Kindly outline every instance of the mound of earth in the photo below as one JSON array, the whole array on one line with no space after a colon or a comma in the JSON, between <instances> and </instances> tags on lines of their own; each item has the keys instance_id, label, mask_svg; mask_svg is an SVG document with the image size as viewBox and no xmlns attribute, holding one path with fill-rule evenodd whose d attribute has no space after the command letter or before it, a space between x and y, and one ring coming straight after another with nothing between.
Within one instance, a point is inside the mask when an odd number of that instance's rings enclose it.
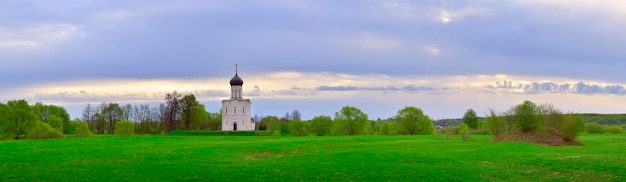
<instances>
[{"instance_id":1,"label":"mound of earth","mask_svg":"<svg viewBox=\"0 0 626 182\"><path fill-rule=\"evenodd\" d=\"M554 129L550 128L543 131L534 131L524 132L520 130L515 131L507 133L496 138L495 141L517 141L533 143L544 145L554 146L573 145L581 145L581 143L575 140L571 141L566 140L560 132Z\"/></svg>"}]
</instances>

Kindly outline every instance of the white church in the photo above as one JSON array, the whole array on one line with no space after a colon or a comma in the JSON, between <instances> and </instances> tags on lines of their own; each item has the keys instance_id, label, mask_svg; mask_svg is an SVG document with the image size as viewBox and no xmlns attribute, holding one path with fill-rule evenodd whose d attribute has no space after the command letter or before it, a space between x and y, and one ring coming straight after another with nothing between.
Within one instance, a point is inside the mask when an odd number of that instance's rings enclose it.
<instances>
[{"instance_id":1,"label":"white church","mask_svg":"<svg viewBox=\"0 0 626 182\"><path fill-rule=\"evenodd\" d=\"M236 73L234 77L230 80L231 90L231 98L227 100L222 100L222 131L255 131L255 123L252 121L250 112L251 110L251 101L248 99L242 99L242 87L244 82L238 75L238 65L236 65Z\"/></svg>"}]
</instances>

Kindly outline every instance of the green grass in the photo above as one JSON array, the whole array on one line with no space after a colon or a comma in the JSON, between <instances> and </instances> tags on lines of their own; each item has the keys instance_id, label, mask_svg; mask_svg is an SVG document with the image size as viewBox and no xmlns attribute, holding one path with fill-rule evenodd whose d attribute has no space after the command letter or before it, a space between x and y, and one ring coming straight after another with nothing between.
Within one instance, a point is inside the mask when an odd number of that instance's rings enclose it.
<instances>
[{"instance_id":1,"label":"green grass","mask_svg":"<svg viewBox=\"0 0 626 182\"><path fill-rule=\"evenodd\" d=\"M74 138L41 140L0 141L0 181L626 181L626 135L584 135L579 138L585 146L567 146L555 147L516 142L490 142L492 136L472 136L472 141L463 143L457 135L446 141L444 136L343 136L321 137L225 136L185 136L181 133L170 135L142 135L126 138L122 138L111 135L86 139Z\"/></svg>"}]
</instances>

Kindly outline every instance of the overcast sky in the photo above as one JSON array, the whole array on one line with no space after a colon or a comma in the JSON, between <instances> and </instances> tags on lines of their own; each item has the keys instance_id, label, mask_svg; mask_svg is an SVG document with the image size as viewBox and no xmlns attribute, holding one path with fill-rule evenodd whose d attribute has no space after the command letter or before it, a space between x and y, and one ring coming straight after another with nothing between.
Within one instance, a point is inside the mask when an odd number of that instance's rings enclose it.
<instances>
[{"instance_id":1,"label":"overcast sky","mask_svg":"<svg viewBox=\"0 0 626 182\"><path fill-rule=\"evenodd\" d=\"M447 0L415 1L314 0L308 1L275 0L269 1L165 1L147 0L121 1L59 0L50 1L0 0L0 102L16 99L66 106L73 118L78 117L87 103L96 104L103 102L132 103L160 103L167 92L194 93L210 112L220 111L221 100L230 98L228 81L234 74L234 65L239 64L240 76L244 81L244 97L251 98L253 114L282 116L286 112L298 109L306 120L318 115L332 115L346 105L359 107L373 119L390 117L405 106L417 106L434 119L462 117L466 109L473 108L482 116L490 108L503 111L526 100L553 104L562 110L574 112L625 113L626 93L626 35L626 2L619 0L551 0L512 0L508 1L492 0L460 1Z\"/></svg>"}]
</instances>

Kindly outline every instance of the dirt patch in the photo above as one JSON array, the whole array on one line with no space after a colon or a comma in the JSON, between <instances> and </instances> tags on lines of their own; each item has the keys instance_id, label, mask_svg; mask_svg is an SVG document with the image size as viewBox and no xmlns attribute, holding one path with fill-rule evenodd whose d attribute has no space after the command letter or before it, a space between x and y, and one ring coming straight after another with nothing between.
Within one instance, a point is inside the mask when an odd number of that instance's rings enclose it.
<instances>
[{"instance_id":1,"label":"dirt patch","mask_svg":"<svg viewBox=\"0 0 626 182\"><path fill-rule=\"evenodd\" d=\"M531 131L527 132L517 131L510 132L498 137L493 141L517 141L526 142L544 145L552 146L575 145L581 145L581 143L577 141L569 141L565 139L561 133L554 129L549 128L544 131Z\"/></svg>"}]
</instances>

